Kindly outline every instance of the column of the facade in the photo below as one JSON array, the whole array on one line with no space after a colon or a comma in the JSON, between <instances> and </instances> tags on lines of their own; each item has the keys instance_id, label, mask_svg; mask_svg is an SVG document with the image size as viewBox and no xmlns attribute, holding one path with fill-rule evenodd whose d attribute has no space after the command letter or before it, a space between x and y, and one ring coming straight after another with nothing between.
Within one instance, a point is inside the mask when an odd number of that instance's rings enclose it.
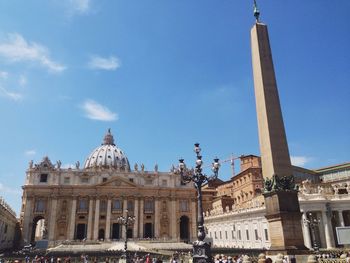
<instances>
[{"instance_id":1,"label":"column of the facade","mask_svg":"<svg viewBox=\"0 0 350 263\"><path fill-rule=\"evenodd\" d=\"M33 210L33 198L27 196L25 206L23 219L24 237L24 243L27 244L31 242L31 234L33 222L32 216Z\"/></svg>"},{"instance_id":2,"label":"column of the facade","mask_svg":"<svg viewBox=\"0 0 350 263\"><path fill-rule=\"evenodd\" d=\"M144 237L144 200L142 197L140 200L140 207L139 211L140 209L139 216L139 237L142 238Z\"/></svg>"},{"instance_id":3,"label":"column of the facade","mask_svg":"<svg viewBox=\"0 0 350 263\"><path fill-rule=\"evenodd\" d=\"M338 210L338 214L340 226L343 227L345 226L343 214L343 211L342 210Z\"/></svg>"},{"instance_id":4,"label":"column of the facade","mask_svg":"<svg viewBox=\"0 0 350 263\"><path fill-rule=\"evenodd\" d=\"M138 238L138 227L139 223L138 225L139 215L139 199L137 198L135 198L134 207L134 212L135 220L133 226L133 238Z\"/></svg>"},{"instance_id":5,"label":"column of the facade","mask_svg":"<svg viewBox=\"0 0 350 263\"><path fill-rule=\"evenodd\" d=\"M310 234L309 225L307 222L307 215L305 211L303 211L302 214L302 223L303 231L304 243L307 248L311 249L312 247Z\"/></svg>"},{"instance_id":6,"label":"column of the facade","mask_svg":"<svg viewBox=\"0 0 350 263\"><path fill-rule=\"evenodd\" d=\"M73 240L74 239L75 229L75 225L76 209L77 201L75 196L74 199L72 201L72 206L70 219L69 224L68 233L67 235L69 240Z\"/></svg>"},{"instance_id":7,"label":"column of the facade","mask_svg":"<svg viewBox=\"0 0 350 263\"><path fill-rule=\"evenodd\" d=\"M172 199L170 202L170 228L171 238L177 240L178 237L177 232L177 222L176 199Z\"/></svg>"},{"instance_id":8,"label":"column of the facade","mask_svg":"<svg viewBox=\"0 0 350 263\"><path fill-rule=\"evenodd\" d=\"M48 235L48 239L51 241L54 241L55 239L56 220L57 208L57 197L53 197L53 198L51 201L51 209L49 223Z\"/></svg>"},{"instance_id":9,"label":"column of the facade","mask_svg":"<svg viewBox=\"0 0 350 263\"><path fill-rule=\"evenodd\" d=\"M93 235L93 239L96 240L98 239L99 221L100 204L100 199L96 199L95 210L94 224Z\"/></svg>"},{"instance_id":10,"label":"column of the facade","mask_svg":"<svg viewBox=\"0 0 350 263\"><path fill-rule=\"evenodd\" d=\"M197 213L196 200L194 199L192 200L191 201L191 212L192 220L191 218L192 223L191 227L192 231L191 236L192 240L196 240L197 236Z\"/></svg>"},{"instance_id":11,"label":"column of the facade","mask_svg":"<svg viewBox=\"0 0 350 263\"><path fill-rule=\"evenodd\" d=\"M155 199L155 208L154 215L155 219L154 228L154 234L155 238L159 238L160 230L160 214L159 199Z\"/></svg>"},{"instance_id":12,"label":"column of the facade","mask_svg":"<svg viewBox=\"0 0 350 263\"><path fill-rule=\"evenodd\" d=\"M126 197L123 201L123 217L126 217L127 204L127 200ZM125 239L126 237L126 230L124 229L125 227L123 224L121 228L122 234L122 238Z\"/></svg>"},{"instance_id":13,"label":"column of the facade","mask_svg":"<svg viewBox=\"0 0 350 263\"><path fill-rule=\"evenodd\" d=\"M95 200L91 199L89 201L88 221L87 230L87 240L91 240L92 239L93 219L93 201Z\"/></svg>"},{"instance_id":14,"label":"column of the facade","mask_svg":"<svg viewBox=\"0 0 350 263\"><path fill-rule=\"evenodd\" d=\"M335 246L333 234L331 221L330 221L328 216L327 215L326 211L322 211L322 218L323 224L325 231L325 236L327 249L330 248L334 248Z\"/></svg>"},{"instance_id":15,"label":"column of the facade","mask_svg":"<svg viewBox=\"0 0 350 263\"><path fill-rule=\"evenodd\" d=\"M107 204L107 209L106 220L105 237L106 240L109 240L110 238L111 226L110 228L111 218L111 199L108 199Z\"/></svg>"}]
</instances>

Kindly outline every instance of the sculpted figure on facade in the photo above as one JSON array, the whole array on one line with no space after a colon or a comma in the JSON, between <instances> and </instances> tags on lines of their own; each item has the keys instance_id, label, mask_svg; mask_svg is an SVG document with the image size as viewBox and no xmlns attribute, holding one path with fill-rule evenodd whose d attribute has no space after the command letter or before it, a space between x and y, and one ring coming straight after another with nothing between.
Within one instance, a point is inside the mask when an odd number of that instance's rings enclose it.
<instances>
[{"instance_id":1,"label":"sculpted figure on facade","mask_svg":"<svg viewBox=\"0 0 350 263\"><path fill-rule=\"evenodd\" d=\"M321 195L324 193L324 188L323 187L319 185L317 188L317 193Z\"/></svg>"},{"instance_id":2,"label":"sculpted figure on facade","mask_svg":"<svg viewBox=\"0 0 350 263\"><path fill-rule=\"evenodd\" d=\"M61 164L62 164L60 160L59 159L56 163L57 167L57 169L61 169Z\"/></svg>"},{"instance_id":3,"label":"sculpted figure on facade","mask_svg":"<svg viewBox=\"0 0 350 263\"><path fill-rule=\"evenodd\" d=\"M310 194L311 192L311 188L310 186L311 182L308 178L307 180L302 181L302 184L301 189L300 189L302 194Z\"/></svg>"},{"instance_id":4,"label":"sculpted figure on facade","mask_svg":"<svg viewBox=\"0 0 350 263\"><path fill-rule=\"evenodd\" d=\"M33 167L33 160L30 160L29 163L29 169L32 169Z\"/></svg>"},{"instance_id":5,"label":"sculpted figure on facade","mask_svg":"<svg viewBox=\"0 0 350 263\"><path fill-rule=\"evenodd\" d=\"M76 169L79 169L80 167L80 162L78 160L75 165Z\"/></svg>"},{"instance_id":6,"label":"sculpted figure on facade","mask_svg":"<svg viewBox=\"0 0 350 263\"><path fill-rule=\"evenodd\" d=\"M333 185L334 194L337 195L339 194L339 188L337 184L335 185Z\"/></svg>"},{"instance_id":7,"label":"sculpted figure on facade","mask_svg":"<svg viewBox=\"0 0 350 263\"><path fill-rule=\"evenodd\" d=\"M155 164L154 171L157 172L158 172L158 164Z\"/></svg>"},{"instance_id":8,"label":"sculpted figure on facade","mask_svg":"<svg viewBox=\"0 0 350 263\"><path fill-rule=\"evenodd\" d=\"M142 162L141 167L141 171L144 172L145 168L144 164Z\"/></svg>"},{"instance_id":9,"label":"sculpted figure on facade","mask_svg":"<svg viewBox=\"0 0 350 263\"><path fill-rule=\"evenodd\" d=\"M135 171L138 171L138 165L139 164L135 163L134 168Z\"/></svg>"}]
</instances>

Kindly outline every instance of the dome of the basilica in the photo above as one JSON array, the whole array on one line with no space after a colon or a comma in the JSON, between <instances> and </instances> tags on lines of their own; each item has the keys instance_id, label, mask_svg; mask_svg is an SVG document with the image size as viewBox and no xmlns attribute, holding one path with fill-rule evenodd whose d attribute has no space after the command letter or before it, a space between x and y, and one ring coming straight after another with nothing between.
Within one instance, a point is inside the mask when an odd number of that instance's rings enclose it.
<instances>
[{"instance_id":1,"label":"dome of the basilica","mask_svg":"<svg viewBox=\"0 0 350 263\"><path fill-rule=\"evenodd\" d=\"M103 140L103 142L100 146L93 150L86 160L84 166L85 169L94 168L94 167L113 168L128 171L130 171L130 167L129 162L126 156L122 150L118 148L114 142L113 134L112 136L111 132L109 128L108 131Z\"/></svg>"}]
</instances>

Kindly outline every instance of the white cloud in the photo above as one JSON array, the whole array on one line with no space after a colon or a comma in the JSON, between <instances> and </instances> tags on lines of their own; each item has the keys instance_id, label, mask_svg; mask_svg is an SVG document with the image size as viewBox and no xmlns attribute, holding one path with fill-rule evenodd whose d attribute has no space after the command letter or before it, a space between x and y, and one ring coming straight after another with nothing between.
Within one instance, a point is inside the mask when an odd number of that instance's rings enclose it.
<instances>
[{"instance_id":1,"label":"white cloud","mask_svg":"<svg viewBox=\"0 0 350 263\"><path fill-rule=\"evenodd\" d=\"M4 71L0 71L0 78L3 79L7 79L9 74L9 73Z\"/></svg>"},{"instance_id":2,"label":"white cloud","mask_svg":"<svg viewBox=\"0 0 350 263\"><path fill-rule=\"evenodd\" d=\"M27 78L23 75L20 75L18 80L18 84L22 87L26 86L27 82Z\"/></svg>"},{"instance_id":3,"label":"white cloud","mask_svg":"<svg viewBox=\"0 0 350 263\"><path fill-rule=\"evenodd\" d=\"M10 194L21 195L22 191L20 189L8 187L4 185L1 182L0 185L0 193L5 194L3 193Z\"/></svg>"},{"instance_id":4,"label":"white cloud","mask_svg":"<svg viewBox=\"0 0 350 263\"><path fill-rule=\"evenodd\" d=\"M20 34L14 33L9 35L5 42L0 43L0 56L5 58L12 62L25 61L37 62L38 63L45 67L50 71L55 72L63 72L66 68L65 66L54 61L50 59L49 52L47 48L41 45L34 42L27 42Z\"/></svg>"},{"instance_id":5,"label":"white cloud","mask_svg":"<svg viewBox=\"0 0 350 263\"><path fill-rule=\"evenodd\" d=\"M121 66L120 60L117 57L111 56L109 58L105 58L98 56L92 56L88 64L88 66L92 69L111 70L115 70Z\"/></svg>"},{"instance_id":6,"label":"white cloud","mask_svg":"<svg viewBox=\"0 0 350 263\"><path fill-rule=\"evenodd\" d=\"M291 163L296 166L303 166L311 161L312 161L313 158L304 156L291 156Z\"/></svg>"},{"instance_id":7,"label":"white cloud","mask_svg":"<svg viewBox=\"0 0 350 263\"><path fill-rule=\"evenodd\" d=\"M60 167L63 169L67 169L72 168L72 169L76 167L74 164L70 164L68 163L69 164L64 164Z\"/></svg>"},{"instance_id":8,"label":"white cloud","mask_svg":"<svg viewBox=\"0 0 350 263\"><path fill-rule=\"evenodd\" d=\"M22 100L23 98L23 94L22 94L18 92L14 92L10 91L5 88L0 86L0 94L6 97L11 99L12 100L17 102Z\"/></svg>"},{"instance_id":9,"label":"white cloud","mask_svg":"<svg viewBox=\"0 0 350 263\"><path fill-rule=\"evenodd\" d=\"M89 13L91 6L91 0L67 0L66 5L68 15L71 16L78 14L85 14Z\"/></svg>"},{"instance_id":10,"label":"white cloud","mask_svg":"<svg viewBox=\"0 0 350 263\"><path fill-rule=\"evenodd\" d=\"M33 149L25 151L25 155L30 156L32 156L36 154L36 151Z\"/></svg>"},{"instance_id":11,"label":"white cloud","mask_svg":"<svg viewBox=\"0 0 350 263\"><path fill-rule=\"evenodd\" d=\"M85 112L86 117L93 120L108 121L114 121L118 119L118 115L109 110L108 108L92 100L86 100L81 107Z\"/></svg>"}]
</instances>

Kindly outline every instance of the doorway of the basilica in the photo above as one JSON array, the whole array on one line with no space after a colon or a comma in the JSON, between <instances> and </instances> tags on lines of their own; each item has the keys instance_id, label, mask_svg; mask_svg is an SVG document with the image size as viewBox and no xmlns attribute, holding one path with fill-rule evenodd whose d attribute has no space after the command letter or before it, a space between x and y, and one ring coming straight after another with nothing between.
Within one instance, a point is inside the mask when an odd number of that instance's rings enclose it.
<instances>
[{"instance_id":1,"label":"doorway of the basilica","mask_svg":"<svg viewBox=\"0 0 350 263\"><path fill-rule=\"evenodd\" d=\"M76 239L81 240L85 239L86 238L86 234L87 226L86 224L78 224L77 227L76 235Z\"/></svg>"},{"instance_id":2,"label":"doorway of the basilica","mask_svg":"<svg viewBox=\"0 0 350 263\"><path fill-rule=\"evenodd\" d=\"M132 238L133 236L133 229L129 228L127 230L127 238Z\"/></svg>"},{"instance_id":3,"label":"doorway of the basilica","mask_svg":"<svg viewBox=\"0 0 350 263\"><path fill-rule=\"evenodd\" d=\"M112 228L112 239L120 239L120 227L119 223L113 223Z\"/></svg>"},{"instance_id":4,"label":"doorway of the basilica","mask_svg":"<svg viewBox=\"0 0 350 263\"><path fill-rule=\"evenodd\" d=\"M105 230L103 229L99 229L98 234L98 239L100 240L104 240L105 236Z\"/></svg>"},{"instance_id":5,"label":"doorway of the basilica","mask_svg":"<svg viewBox=\"0 0 350 263\"><path fill-rule=\"evenodd\" d=\"M181 216L180 219L180 239L186 241L190 240L189 239L189 218L186 216Z\"/></svg>"},{"instance_id":6,"label":"doorway of the basilica","mask_svg":"<svg viewBox=\"0 0 350 263\"><path fill-rule=\"evenodd\" d=\"M144 238L153 238L153 227L152 223L146 223L144 226Z\"/></svg>"},{"instance_id":7,"label":"doorway of the basilica","mask_svg":"<svg viewBox=\"0 0 350 263\"><path fill-rule=\"evenodd\" d=\"M39 240L46 239L47 237L47 231L45 222L45 218L41 216L38 216L34 218L32 226L31 241L30 239L31 243L32 244Z\"/></svg>"}]
</instances>

